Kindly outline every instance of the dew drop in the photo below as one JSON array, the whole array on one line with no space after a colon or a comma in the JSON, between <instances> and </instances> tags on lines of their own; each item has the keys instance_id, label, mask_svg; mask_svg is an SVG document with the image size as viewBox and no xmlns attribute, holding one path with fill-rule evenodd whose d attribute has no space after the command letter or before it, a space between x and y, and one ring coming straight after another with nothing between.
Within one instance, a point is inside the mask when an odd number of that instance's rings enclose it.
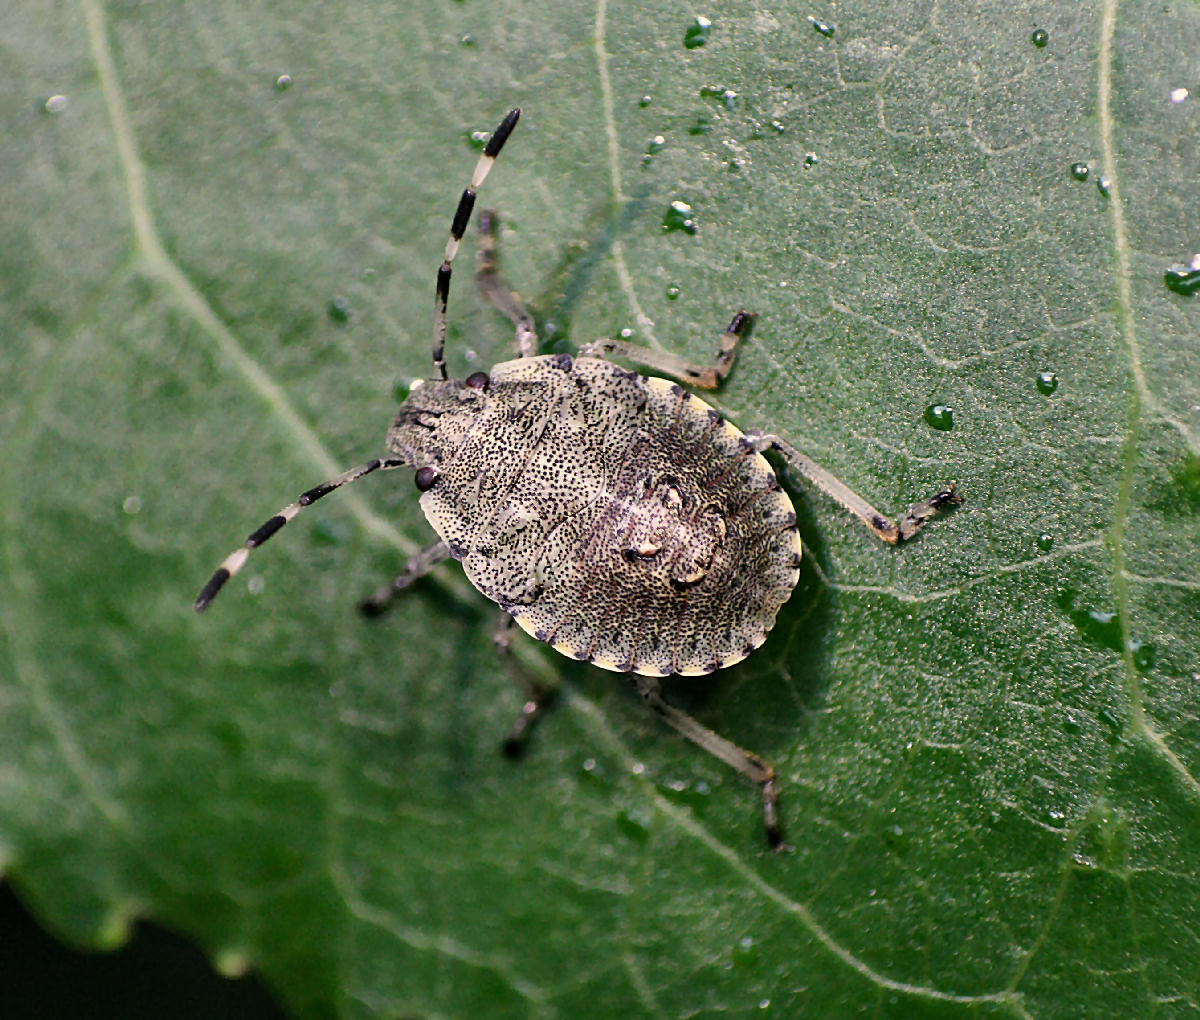
<instances>
[{"instance_id":1,"label":"dew drop","mask_svg":"<svg viewBox=\"0 0 1200 1020\"><path fill-rule=\"evenodd\" d=\"M1048 43L1048 33L1045 29L1039 28L1033 31L1031 38L1033 45L1038 48L1044 48Z\"/></svg>"},{"instance_id":2,"label":"dew drop","mask_svg":"<svg viewBox=\"0 0 1200 1020\"><path fill-rule=\"evenodd\" d=\"M480 152L485 148L490 136L490 132L486 131L474 131L467 137L471 147Z\"/></svg>"},{"instance_id":3,"label":"dew drop","mask_svg":"<svg viewBox=\"0 0 1200 1020\"><path fill-rule=\"evenodd\" d=\"M643 165L649 165L652 161L654 156L661 151L665 146L665 137L661 134L653 137L649 142L645 153L642 158Z\"/></svg>"},{"instance_id":4,"label":"dew drop","mask_svg":"<svg viewBox=\"0 0 1200 1020\"><path fill-rule=\"evenodd\" d=\"M1112 185L1111 179L1106 176L1102 175L1097 177L1096 182L1097 188L1102 197L1110 197Z\"/></svg>"},{"instance_id":5,"label":"dew drop","mask_svg":"<svg viewBox=\"0 0 1200 1020\"><path fill-rule=\"evenodd\" d=\"M122 502L122 509L125 514L132 516L137 515L140 511L143 503L138 495L130 495Z\"/></svg>"},{"instance_id":6,"label":"dew drop","mask_svg":"<svg viewBox=\"0 0 1200 1020\"><path fill-rule=\"evenodd\" d=\"M592 786L607 787L610 783L607 771L595 758L588 757L582 762L579 769L579 776L581 780Z\"/></svg>"},{"instance_id":7,"label":"dew drop","mask_svg":"<svg viewBox=\"0 0 1200 1020\"><path fill-rule=\"evenodd\" d=\"M638 807L632 807L618 812L616 819L616 824L619 831L633 842L644 845L648 841L650 834L650 820L645 809Z\"/></svg>"},{"instance_id":8,"label":"dew drop","mask_svg":"<svg viewBox=\"0 0 1200 1020\"><path fill-rule=\"evenodd\" d=\"M818 162L818 156L814 153L810 152L805 154L803 162L803 166L806 170L812 167Z\"/></svg>"},{"instance_id":9,"label":"dew drop","mask_svg":"<svg viewBox=\"0 0 1200 1020\"><path fill-rule=\"evenodd\" d=\"M679 285L672 283L666 289L666 295L667 299L672 301L677 300L681 293L681 288Z\"/></svg>"},{"instance_id":10,"label":"dew drop","mask_svg":"<svg viewBox=\"0 0 1200 1020\"><path fill-rule=\"evenodd\" d=\"M1090 173L1090 169L1086 163L1082 162L1074 162L1070 168L1070 174L1076 180L1082 182L1087 180Z\"/></svg>"},{"instance_id":11,"label":"dew drop","mask_svg":"<svg viewBox=\"0 0 1200 1020\"><path fill-rule=\"evenodd\" d=\"M671 204L663 220L663 232L683 231L694 236L698 229L693 216L693 209L689 204L680 200L675 200Z\"/></svg>"},{"instance_id":12,"label":"dew drop","mask_svg":"<svg viewBox=\"0 0 1200 1020\"><path fill-rule=\"evenodd\" d=\"M1036 541L1037 548L1042 552L1049 552L1053 547L1055 540L1053 535L1047 532L1043 532L1038 535Z\"/></svg>"},{"instance_id":13,"label":"dew drop","mask_svg":"<svg viewBox=\"0 0 1200 1020\"><path fill-rule=\"evenodd\" d=\"M699 95L703 98L717 100L728 110L734 109L737 103L738 93L731 89L712 85L702 87L699 91Z\"/></svg>"},{"instance_id":14,"label":"dew drop","mask_svg":"<svg viewBox=\"0 0 1200 1020\"><path fill-rule=\"evenodd\" d=\"M672 801L691 808L694 812L699 813L707 806L711 795L711 787L701 779L691 783L682 780L675 780L656 784L658 790L666 798Z\"/></svg>"},{"instance_id":15,"label":"dew drop","mask_svg":"<svg viewBox=\"0 0 1200 1020\"><path fill-rule=\"evenodd\" d=\"M348 322L351 316L351 307L348 299L339 296L331 299L328 305L328 314L330 319L334 322L340 324L344 324Z\"/></svg>"},{"instance_id":16,"label":"dew drop","mask_svg":"<svg viewBox=\"0 0 1200 1020\"><path fill-rule=\"evenodd\" d=\"M1049 396L1055 392L1058 386L1058 379L1054 372L1046 371L1038 373L1036 380L1036 386L1039 393Z\"/></svg>"},{"instance_id":17,"label":"dew drop","mask_svg":"<svg viewBox=\"0 0 1200 1020\"><path fill-rule=\"evenodd\" d=\"M1130 639L1129 647L1135 668L1141 673L1145 673L1154 669L1156 662L1156 652L1155 647L1152 643Z\"/></svg>"},{"instance_id":18,"label":"dew drop","mask_svg":"<svg viewBox=\"0 0 1200 1020\"><path fill-rule=\"evenodd\" d=\"M816 32L827 38L832 38L835 33L835 27L810 15L808 20Z\"/></svg>"},{"instance_id":19,"label":"dew drop","mask_svg":"<svg viewBox=\"0 0 1200 1020\"><path fill-rule=\"evenodd\" d=\"M639 101L639 107L643 108L647 107L651 104L653 100L651 95L647 94L641 97Z\"/></svg>"},{"instance_id":20,"label":"dew drop","mask_svg":"<svg viewBox=\"0 0 1200 1020\"><path fill-rule=\"evenodd\" d=\"M265 589L265 577L261 574L256 574L248 579L246 587L248 591L251 595L260 595Z\"/></svg>"},{"instance_id":21,"label":"dew drop","mask_svg":"<svg viewBox=\"0 0 1200 1020\"><path fill-rule=\"evenodd\" d=\"M51 115L60 113L66 110L69 104L66 95L57 94L49 97L44 101L43 106L44 112Z\"/></svg>"},{"instance_id":22,"label":"dew drop","mask_svg":"<svg viewBox=\"0 0 1200 1020\"><path fill-rule=\"evenodd\" d=\"M697 16L692 24L687 27L682 44L687 50L703 47L709 39L712 24L709 18L702 16Z\"/></svg>"},{"instance_id":23,"label":"dew drop","mask_svg":"<svg viewBox=\"0 0 1200 1020\"><path fill-rule=\"evenodd\" d=\"M699 116L695 124L689 129L689 134L693 136L700 136L712 133L712 126L708 118L704 116Z\"/></svg>"},{"instance_id":24,"label":"dew drop","mask_svg":"<svg viewBox=\"0 0 1200 1020\"><path fill-rule=\"evenodd\" d=\"M291 88L293 80L290 74L284 73L277 76L274 82L274 87L276 91L283 92Z\"/></svg>"},{"instance_id":25,"label":"dew drop","mask_svg":"<svg viewBox=\"0 0 1200 1020\"><path fill-rule=\"evenodd\" d=\"M1190 296L1200 291L1200 268L1181 264L1176 264L1169 267L1164 274L1164 283L1169 290L1184 296Z\"/></svg>"},{"instance_id":26,"label":"dew drop","mask_svg":"<svg viewBox=\"0 0 1200 1020\"><path fill-rule=\"evenodd\" d=\"M1169 96L1171 104L1179 104L1184 102L1189 96L1189 89L1180 87L1171 90Z\"/></svg>"},{"instance_id":27,"label":"dew drop","mask_svg":"<svg viewBox=\"0 0 1200 1020\"><path fill-rule=\"evenodd\" d=\"M1062 725L1065 732L1073 735L1081 733L1082 727L1078 720L1072 712L1069 710L1064 713Z\"/></svg>"},{"instance_id":28,"label":"dew drop","mask_svg":"<svg viewBox=\"0 0 1200 1020\"><path fill-rule=\"evenodd\" d=\"M1067 588L1055 597L1058 605L1086 641L1119 653L1123 648L1122 624L1117 613L1093 609L1089 610L1075 607L1078 592Z\"/></svg>"},{"instance_id":29,"label":"dew drop","mask_svg":"<svg viewBox=\"0 0 1200 1020\"><path fill-rule=\"evenodd\" d=\"M778 134L784 134L786 131L786 126L779 120L775 119L770 122L771 128Z\"/></svg>"},{"instance_id":30,"label":"dew drop","mask_svg":"<svg viewBox=\"0 0 1200 1020\"><path fill-rule=\"evenodd\" d=\"M950 431L953 427L953 409L947 405L937 404L931 404L924 411L923 418L930 427L940 431Z\"/></svg>"},{"instance_id":31,"label":"dew drop","mask_svg":"<svg viewBox=\"0 0 1200 1020\"><path fill-rule=\"evenodd\" d=\"M749 935L745 935L736 943L731 952L732 961L735 966L745 967L755 962L760 954L760 950L754 938Z\"/></svg>"}]
</instances>

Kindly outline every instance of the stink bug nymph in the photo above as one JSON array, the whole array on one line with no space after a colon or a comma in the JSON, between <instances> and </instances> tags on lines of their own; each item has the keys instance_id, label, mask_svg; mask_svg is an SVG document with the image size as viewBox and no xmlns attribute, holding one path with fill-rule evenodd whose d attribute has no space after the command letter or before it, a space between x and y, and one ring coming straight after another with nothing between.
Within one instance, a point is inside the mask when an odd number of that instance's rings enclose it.
<instances>
[{"instance_id":1,"label":"stink bug nymph","mask_svg":"<svg viewBox=\"0 0 1200 1020\"><path fill-rule=\"evenodd\" d=\"M405 572L361 603L365 613L376 614L398 593L446 558L459 559L470 582L527 633L567 655L628 676L647 705L669 725L761 786L769 845L783 846L777 814L777 783L772 766L717 734L662 698L659 677L709 673L740 661L762 644L798 579L801 543L791 502L763 453L770 449L892 545L912 536L944 506L960 501L952 485L911 508L899 523L884 515L786 441L766 431L741 432L698 397L663 375L696 387L713 389L727 376L754 317L739 310L724 331L713 363L701 366L621 340L601 339L585 346L578 357L538 354L534 320L496 272L494 214L482 213L478 277L483 293L515 326L517 357L461 380L448 379L444 357L451 269L480 187L520 117L514 108L491 135L458 205L436 282L433 330L433 378L412 389L386 433L386 453L308 490L260 526L221 565L197 597L195 608L203 611L254 550L321 497L378 470L412 468L423 512L439 538L410 562ZM508 746L518 743L542 705L537 695L528 701ZM660 374L646 377L608 361L613 354Z\"/></svg>"}]
</instances>

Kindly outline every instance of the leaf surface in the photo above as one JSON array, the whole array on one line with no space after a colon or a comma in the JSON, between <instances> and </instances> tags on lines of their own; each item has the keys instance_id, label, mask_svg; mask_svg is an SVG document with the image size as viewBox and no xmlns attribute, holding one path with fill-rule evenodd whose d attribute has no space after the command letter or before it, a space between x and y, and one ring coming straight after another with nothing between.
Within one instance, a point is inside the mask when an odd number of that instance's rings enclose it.
<instances>
[{"instance_id":1,"label":"leaf surface","mask_svg":"<svg viewBox=\"0 0 1200 1020\"><path fill-rule=\"evenodd\" d=\"M857 4L822 17L731 2L715 12L705 45L685 47L691 12L582 5L105 5L89 0L6 11L0 243L1 401L0 860L47 926L72 942L111 947L141 915L187 931L228 971L257 966L297 1015L543 1016L892 1015L1178 1016L1198 1009L1200 659L1200 299L1168 291L1162 272L1200 247L1195 195L1200 95L1179 98L1200 47L1196 4ZM740 667L668 688L673 700L778 767L791 855L766 852L753 788L660 726L613 677L521 645L524 668L561 681L562 697L518 766L497 754L523 693L491 648L492 614L452 565L371 624L353 606L431 538L404 472L368 479L306 513L256 556L206 616L191 613L193 594L223 556L277 507L336 471L380 453L397 386L427 373L434 270L478 141L513 104L526 112L480 198L501 211L504 272L532 306L550 351L630 328L639 343L702 360L739 306L758 313L756 332L716 402L739 425L776 430L890 511L954 479L968 502L905 549L884 549L818 494L796 489L806 566L769 643ZM451 292L450 367L461 375L510 356L512 332L471 287L469 240ZM696 232L663 229L672 201L689 205ZM952 407L953 429L930 428L926 408Z\"/></svg>"}]
</instances>

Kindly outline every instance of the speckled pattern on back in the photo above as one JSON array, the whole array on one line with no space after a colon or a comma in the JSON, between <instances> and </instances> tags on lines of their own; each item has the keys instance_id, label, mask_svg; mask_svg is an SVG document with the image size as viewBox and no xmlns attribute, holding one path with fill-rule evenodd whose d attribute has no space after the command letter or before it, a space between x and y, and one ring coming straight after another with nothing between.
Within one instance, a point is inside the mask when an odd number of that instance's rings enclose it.
<instances>
[{"instance_id":1,"label":"speckled pattern on back","mask_svg":"<svg viewBox=\"0 0 1200 1020\"><path fill-rule=\"evenodd\" d=\"M478 589L513 615L523 629L563 653L611 670L657 675L706 673L738 662L762 643L798 579L801 546L792 505L767 461L707 403L667 380L640 375L599 359L548 354L494 365L486 392L458 381L428 382L412 392L388 435L389 448L415 464L436 466L438 482L420 498L426 516Z\"/></svg>"}]
</instances>

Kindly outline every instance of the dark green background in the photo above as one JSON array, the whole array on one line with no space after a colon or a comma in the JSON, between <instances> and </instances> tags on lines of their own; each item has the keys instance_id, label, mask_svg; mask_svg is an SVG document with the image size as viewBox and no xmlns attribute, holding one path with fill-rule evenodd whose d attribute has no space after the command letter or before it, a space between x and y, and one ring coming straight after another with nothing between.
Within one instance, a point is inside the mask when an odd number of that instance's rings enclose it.
<instances>
[{"instance_id":1,"label":"dark green background","mask_svg":"<svg viewBox=\"0 0 1200 1020\"><path fill-rule=\"evenodd\" d=\"M1200 10L1195 3L723 4L713 9L557 4L99 4L12 5L0 14L0 321L0 864L44 925L71 943L115 947L142 916L193 935L224 973L254 967L299 1016L1184 1016L1200 1002L1200 524L1200 300L1168 292L1162 272L1200 247L1195 181L1200 158ZM791 856L765 851L754 789L650 718L616 679L522 643L519 658L564 691L520 766L496 753L522 694L489 645L493 616L452 566L373 625L353 605L430 537L407 477L378 476L319 505L258 555L206 617L191 613L195 590L241 537L304 487L380 452L397 385L427 372L433 273L481 132L518 103L526 112L485 193L503 211L505 272L531 303L553 350L630 327L642 343L702 358L738 306L759 313L754 339L717 401L742 426L775 428L889 510L956 478L968 503L908 548L888 551L818 495L797 497L808 560L771 641L743 665L671 693L702 720L777 763ZM508 356L511 332L460 273L452 299L451 367L462 374ZM661 229L673 200L692 205L697 233ZM707 45L685 50L684 33L698 12L714 20ZM921 417L930 403L954 407L953 431L932 430ZM1034 385L1045 370L1059 378L1052 397Z\"/></svg>"}]
</instances>

